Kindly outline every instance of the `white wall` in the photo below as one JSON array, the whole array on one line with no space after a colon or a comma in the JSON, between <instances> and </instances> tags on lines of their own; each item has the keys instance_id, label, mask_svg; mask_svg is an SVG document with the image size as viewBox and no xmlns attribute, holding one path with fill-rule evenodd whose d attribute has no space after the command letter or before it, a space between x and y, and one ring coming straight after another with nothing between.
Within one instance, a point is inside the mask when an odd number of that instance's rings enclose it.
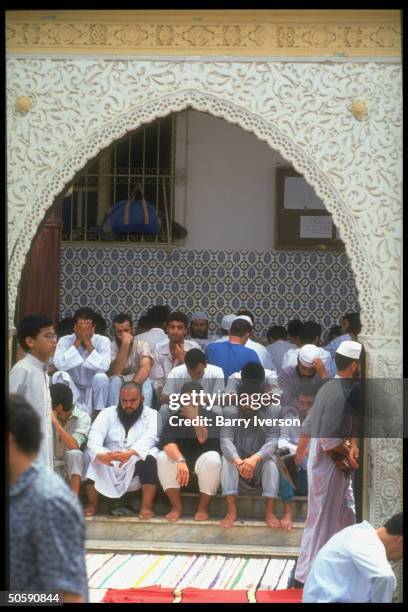
<instances>
[{"instance_id":1,"label":"white wall","mask_svg":"<svg viewBox=\"0 0 408 612\"><path fill-rule=\"evenodd\" d=\"M176 220L184 225L189 232L182 246L198 249L216 249L269 250L274 248L275 208L275 181L276 165L289 166L280 155L252 134L235 125L201 112L189 110L177 115L176 170L177 177L175 194L176 206Z\"/></svg>"}]
</instances>

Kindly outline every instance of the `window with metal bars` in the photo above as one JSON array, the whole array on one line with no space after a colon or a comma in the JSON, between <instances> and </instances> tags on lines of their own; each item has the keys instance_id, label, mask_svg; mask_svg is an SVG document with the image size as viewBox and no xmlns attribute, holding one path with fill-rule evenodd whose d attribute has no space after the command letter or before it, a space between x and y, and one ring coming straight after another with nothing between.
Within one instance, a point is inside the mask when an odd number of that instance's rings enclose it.
<instances>
[{"instance_id":1,"label":"window with metal bars","mask_svg":"<svg viewBox=\"0 0 408 612\"><path fill-rule=\"evenodd\" d=\"M112 144L109 148L102 151L77 174L62 201L63 231L62 240L70 242L79 241L97 241L107 239L101 230L104 219L116 203L129 200L138 185L140 190L132 199L141 200L143 195L146 201L153 205L161 223L160 232L155 235L149 235L145 233L122 233L114 236L114 240L141 243L161 244L179 236L174 236L174 183L176 115L169 115L140 128Z\"/></svg>"}]
</instances>

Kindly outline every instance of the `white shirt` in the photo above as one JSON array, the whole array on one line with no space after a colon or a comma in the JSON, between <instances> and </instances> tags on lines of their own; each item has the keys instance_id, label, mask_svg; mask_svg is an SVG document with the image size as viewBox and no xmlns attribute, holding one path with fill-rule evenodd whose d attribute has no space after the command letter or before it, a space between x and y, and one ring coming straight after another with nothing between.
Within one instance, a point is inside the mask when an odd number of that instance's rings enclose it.
<instances>
[{"instance_id":1,"label":"white shirt","mask_svg":"<svg viewBox=\"0 0 408 612\"><path fill-rule=\"evenodd\" d=\"M164 384L170 372L176 365L180 365L178 361L173 362L170 350L170 341L167 337L167 339L157 344L152 353L153 361L153 365L151 370L150 377L154 382L156 387L161 384ZM200 348L196 341L184 339L183 343L185 352L193 348Z\"/></svg>"},{"instance_id":2,"label":"white shirt","mask_svg":"<svg viewBox=\"0 0 408 612\"><path fill-rule=\"evenodd\" d=\"M10 393L22 396L34 409L40 417L41 427L43 438L40 448L39 457L47 466L53 469L53 429L51 417L52 408L49 387L49 378L47 373L48 365L39 360L28 352L24 358L17 362L10 371L9 382L9 387Z\"/></svg>"},{"instance_id":3,"label":"white shirt","mask_svg":"<svg viewBox=\"0 0 408 612\"><path fill-rule=\"evenodd\" d=\"M260 361L264 369L275 369L272 360L271 356L266 348L261 344L252 340L249 338L245 344L246 347L255 351L258 355Z\"/></svg>"},{"instance_id":4,"label":"white shirt","mask_svg":"<svg viewBox=\"0 0 408 612\"><path fill-rule=\"evenodd\" d=\"M71 334L60 338L58 342L53 362L58 371L68 371L74 383L81 389L91 387L93 378L96 373L104 373L109 369L111 361L111 344L108 337L96 334L92 336L91 340L94 350L90 353L81 345L78 349L74 345L76 338L75 334Z\"/></svg>"},{"instance_id":5,"label":"white shirt","mask_svg":"<svg viewBox=\"0 0 408 612\"><path fill-rule=\"evenodd\" d=\"M162 328L153 328L148 331L138 334L134 337L138 340L146 341L150 346L153 351L156 344L165 340L169 340L167 335Z\"/></svg>"},{"instance_id":6,"label":"white shirt","mask_svg":"<svg viewBox=\"0 0 408 612\"><path fill-rule=\"evenodd\" d=\"M150 345L145 341L141 340L137 337L135 337L130 347L128 354L127 360L121 374L126 382L132 380L139 369L141 360L144 357L149 357L152 361L151 349ZM120 349L115 339L111 343L111 358L112 364L117 357Z\"/></svg>"},{"instance_id":7,"label":"white shirt","mask_svg":"<svg viewBox=\"0 0 408 612\"><path fill-rule=\"evenodd\" d=\"M222 393L224 389L224 375L223 371L220 367L209 364L206 365L202 379L197 380L202 386L205 393L216 394L219 392ZM162 392L164 395L179 394L184 383L193 380L189 374L186 365L182 364L173 368L169 373L167 380Z\"/></svg>"},{"instance_id":8,"label":"white shirt","mask_svg":"<svg viewBox=\"0 0 408 612\"><path fill-rule=\"evenodd\" d=\"M329 377L334 377L336 371L335 364L331 357L330 353L321 347L317 347L319 351L318 358L320 358L324 364L329 375ZM283 357L282 366L281 370L289 366L295 367L298 362L298 355L301 348L295 348L287 351Z\"/></svg>"},{"instance_id":9,"label":"white shirt","mask_svg":"<svg viewBox=\"0 0 408 612\"><path fill-rule=\"evenodd\" d=\"M296 345L285 340L277 340L271 344L270 344L265 347L271 356L272 362L279 375L282 365L283 358L286 352L292 349L296 349Z\"/></svg>"},{"instance_id":10,"label":"white shirt","mask_svg":"<svg viewBox=\"0 0 408 612\"><path fill-rule=\"evenodd\" d=\"M320 550L314 560L303 590L303 603L390 603L396 586L396 579L390 564L387 559L385 548L371 524L363 521L342 530L334 535Z\"/></svg>"}]
</instances>

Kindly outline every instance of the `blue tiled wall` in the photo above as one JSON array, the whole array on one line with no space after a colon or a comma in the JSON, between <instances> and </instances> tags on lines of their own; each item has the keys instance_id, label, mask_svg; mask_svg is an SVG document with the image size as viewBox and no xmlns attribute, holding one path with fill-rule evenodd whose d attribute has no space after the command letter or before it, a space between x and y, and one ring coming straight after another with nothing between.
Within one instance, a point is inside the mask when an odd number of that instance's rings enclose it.
<instances>
[{"instance_id":1,"label":"blue tiled wall","mask_svg":"<svg viewBox=\"0 0 408 612\"><path fill-rule=\"evenodd\" d=\"M271 324L284 324L296 317L302 320L313 319L327 329L336 324L347 311L359 309L357 291L348 258L344 252L284 251L254 252L175 249L169 258L164 249L140 248L121 246L62 246L60 309L61 317L71 316L79 306L88 305L96 309L110 322L117 312L131 312L136 320L151 304L166 303L174 310L179 309L189 313L198 310L207 311L213 321L212 330L216 328L223 314L236 311L241 306L248 308L257 318L255 333L262 336Z\"/></svg>"}]
</instances>

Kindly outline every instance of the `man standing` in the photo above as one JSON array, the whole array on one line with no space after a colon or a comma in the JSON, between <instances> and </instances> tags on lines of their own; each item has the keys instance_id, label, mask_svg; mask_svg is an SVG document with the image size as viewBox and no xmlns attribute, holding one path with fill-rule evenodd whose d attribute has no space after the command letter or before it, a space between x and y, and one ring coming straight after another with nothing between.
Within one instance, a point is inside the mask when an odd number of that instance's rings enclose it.
<instances>
[{"instance_id":1,"label":"man standing","mask_svg":"<svg viewBox=\"0 0 408 612\"><path fill-rule=\"evenodd\" d=\"M55 352L57 340L51 320L43 315L31 315L24 318L19 324L17 330L18 341L26 353L25 357L16 363L11 370L9 381L10 392L25 398L33 407L40 418L42 437L39 456L47 466L53 469L53 436L51 416L51 400L49 388L49 380L47 372L48 364Z\"/></svg>"},{"instance_id":2,"label":"man standing","mask_svg":"<svg viewBox=\"0 0 408 612\"><path fill-rule=\"evenodd\" d=\"M396 587L396 578L389 562L402 560L403 553L403 514L399 513L390 518L382 527L376 529L367 521L348 527L335 534L320 550L313 563L303 591L303 603L391 603L393 593Z\"/></svg>"},{"instance_id":3,"label":"man standing","mask_svg":"<svg viewBox=\"0 0 408 612\"><path fill-rule=\"evenodd\" d=\"M91 462L87 470L87 491L89 504L85 510L86 516L92 516L98 511L99 493L111 498L120 498L128 491L135 491L142 488L142 501L139 518L148 519L154 516L152 506L158 483L156 457L158 450L156 446L158 441L160 418L156 411L143 405L143 397L140 385L133 382L126 382L121 388L118 406L108 407L98 415L90 429L87 448L91 457Z\"/></svg>"},{"instance_id":4,"label":"man standing","mask_svg":"<svg viewBox=\"0 0 408 612\"><path fill-rule=\"evenodd\" d=\"M62 593L62 603L84 603L88 600L87 576L84 545L85 535L84 522L79 502L62 479L42 464L38 459L41 437L41 427L39 415L22 397L11 395L9 399L8 435L10 496L9 513L9 561L10 591L31 592L56 591Z\"/></svg>"},{"instance_id":5,"label":"man standing","mask_svg":"<svg viewBox=\"0 0 408 612\"><path fill-rule=\"evenodd\" d=\"M169 315L167 323L167 330L168 338L156 344L153 354L153 364L151 376L158 398L167 379L169 373L175 366L184 364L185 355L187 351L193 348L201 348L195 341L186 339L188 324L187 316L181 312L174 312Z\"/></svg>"},{"instance_id":6,"label":"man standing","mask_svg":"<svg viewBox=\"0 0 408 612\"><path fill-rule=\"evenodd\" d=\"M144 324L147 330L137 334L137 339L148 342L152 351L157 343L168 339L165 329L170 311L169 307L164 305L155 305L148 309L145 319Z\"/></svg>"},{"instance_id":7,"label":"man standing","mask_svg":"<svg viewBox=\"0 0 408 612\"><path fill-rule=\"evenodd\" d=\"M153 362L150 345L145 341L133 336L133 325L131 316L127 314L117 314L113 321L114 335L114 339L111 344L111 359L109 387L107 402L107 406L117 405L121 386L125 382L133 381L138 384L142 385L145 405L151 407L153 390L151 382L148 380Z\"/></svg>"},{"instance_id":8,"label":"man standing","mask_svg":"<svg viewBox=\"0 0 408 612\"><path fill-rule=\"evenodd\" d=\"M91 424L91 419L88 414L74 406L72 391L67 385L60 383L51 385L50 390L52 405L52 421L54 432L54 470L65 480L69 482L71 490L75 495L79 496L80 482L84 467L84 461L83 448L86 442Z\"/></svg>"},{"instance_id":9,"label":"man standing","mask_svg":"<svg viewBox=\"0 0 408 612\"><path fill-rule=\"evenodd\" d=\"M265 347L267 349L271 357L273 363L276 368L278 375L282 368L282 364L283 358L286 352L291 349L296 348L296 346L290 343L287 339L287 334L286 329L282 326L271 326L267 332L267 338L270 344Z\"/></svg>"},{"instance_id":10,"label":"man standing","mask_svg":"<svg viewBox=\"0 0 408 612\"><path fill-rule=\"evenodd\" d=\"M240 309L236 318L246 320L251 326L251 332L249 337L245 344L246 347L255 351L258 356L262 366L266 369L276 369L271 357L265 346L254 340L254 336L253 332L255 321L254 317L252 313L245 309Z\"/></svg>"},{"instance_id":11,"label":"man standing","mask_svg":"<svg viewBox=\"0 0 408 612\"><path fill-rule=\"evenodd\" d=\"M189 338L193 339L204 349L207 345L207 344L215 340L215 337L209 337L209 324L208 315L203 312L195 312L191 317L190 321Z\"/></svg>"},{"instance_id":12,"label":"man standing","mask_svg":"<svg viewBox=\"0 0 408 612\"><path fill-rule=\"evenodd\" d=\"M225 383L233 373L241 370L247 363L252 362L260 363L259 357L255 351L244 346L249 338L252 327L249 322L241 318L237 318L233 322L230 329L230 333L228 341L220 342L217 341L209 344L206 349L209 364L219 366L224 372Z\"/></svg>"},{"instance_id":13,"label":"man standing","mask_svg":"<svg viewBox=\"0 0 408 612\"><path fill-rule=\"evenodd\" d=\"M353 383L360 375L360 362L361 344L353 341L345 341L338 347L335 357L338 374L335 378L326 382L317 394L312 408L302 427L303 432L311 438L307 467L308 485L308 510L295 577L297 583L304 584L316 554L333 535L342 529L355 523L355 506L350 473L351 469L347 464L350 447L345 441L352 435L352 412L348 400ZM298 447L295 459L296 464L301 464L303 456Z\"/></svg>"},{"instance_id":14,"label":"man standing","mask_svg":"<svg viewBox=\"0 0 408 612\"><path fill-rule=\"evenodd\" d=\"M74 315L74 333L61 338L58 342L54 358L54 364L57 370L54 374L52 379L53 383L64 383L69 385L73 393L74 402L91 416L96 411L104 409L106 405L109 385L109 380L105 372L109 369L111 359L110 338L95 333L95 314L90 308L79 308Z\"/></svg>"},{"instance_id":15,"label":"man standing","mask_svg":"<svg viewBox=\"0 0 408 612\"><path fill-rule=\"evenodd\" d=\"M321 326L313 321L309 321L302 324L299 334L299 347L288 350L283 357L282 364L282 368L296 365L299 352L302 347L306 345L313 345L317 347L318 351L318 357L323 362L330 378L336 374L335 365L329 352L326 350L320 347L320 339L322 330Z\"/></svg>"}]
</instances>

